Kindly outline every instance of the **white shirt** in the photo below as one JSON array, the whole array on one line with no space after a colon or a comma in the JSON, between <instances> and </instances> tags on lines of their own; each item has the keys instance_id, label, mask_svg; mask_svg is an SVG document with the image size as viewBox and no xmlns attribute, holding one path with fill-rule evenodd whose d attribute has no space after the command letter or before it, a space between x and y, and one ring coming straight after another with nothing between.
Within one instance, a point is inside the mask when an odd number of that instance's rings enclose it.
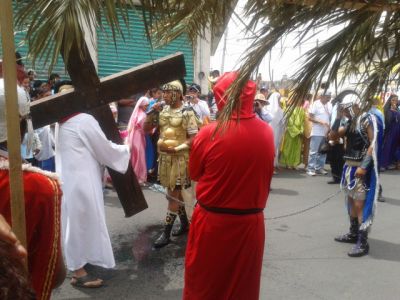
<instances>
[{"instance_id":1,"label":"white shirt","mask_svg":"<svg viewBox=\"0 0 400 300\"><path fill-rule=\"evenodd\" d=\"M42 145L37 132L36 129L33 134L32 149L28 150L28 133L25 133L23 140L21 144L21 157L24 159L31 159L34 157L33 152L35 150L41 150Z\"/></svg>"},{"instance_id":2,"label":"white shirt","mask_svg":"<svg viewBox=\"0 0 400 300\"><path fill-rule=\"evenodd\" d=\"M328 124L330 123L330 119L332 112L332 106L330 102L324 105L320 100L316 100L311 106L309 110L309 113L316 119L320 121L326 122ZM312 127L311 136L326 136L326 135L328 131L328 127L318 123L317 123L312 122Z\"/></svg>"},{"instance_id":3,"label":"white shirt","mask_svg":"<svg viewBox=\"0 0 400 300\"><path fill-rule=\"evenodd\" d=\"M266 107L262 107L260 113L256 113L257 116L262 120L268 123L272 123L271 122L273 119L273 115L268 111Z\"/></svg>"},{"instance_id":4,"label":"white shirt","mask_svg":"<svg viewBox=\"0 0 400 300\"><path fill-rule=\"evenodd\" d=\"M206 117L210 117L210 111L207 103L203 100L201 100L199 99L198 103L194 104L194 103L189 102L189 104L193 109L201 120L202 120L203 122Z\"/></svg>"},{"instance_id":5,"label":"white shirt","mask_svg":"<svg viewBox=\"0 0 400 300\"><path fill-rule=\"evenodd\" d=\"M216 118L218 112L218 108L216 104L215 99L213 99L209 107L210 111L210 120L215 122Z\"/></svg>"},{"instance_id":6,"label":"white shirt","mask_svg":"<svg viewBox=\"0 0 400 300\"><path fill-rule=\"evenodd\" d=\"M42 147L39 153L34 157L39 161L43 161L48 159L54 156L55 154L54 148L55 146L54 138L50 128L50 125L47 125L36 130L37 135L38 134Z\"/></svg>"}]
</instances>

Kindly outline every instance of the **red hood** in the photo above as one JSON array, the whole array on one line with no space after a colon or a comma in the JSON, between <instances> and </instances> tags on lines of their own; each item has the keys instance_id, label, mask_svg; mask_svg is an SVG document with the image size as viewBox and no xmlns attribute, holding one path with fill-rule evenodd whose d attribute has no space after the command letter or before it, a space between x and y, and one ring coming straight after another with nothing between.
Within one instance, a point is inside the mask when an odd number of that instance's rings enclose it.
<instances>
[{"instance_id":1,"label":"red hood","mask_svg":"<svg viewBox=\"0 0 400 300\"><path fill-rule=\"evenodd\" d=\"M239 116L240 119L245 118L251 118L255 116L253 105L256 92L256 83L252 81L248 81L242 90L240 96L241 106ZM213 89L214 94L219 111L221 111L224 107L227 102L227 98L225 94L238 75L237 72L227 72L222 75L218 80ZM237 113L235 110L232 115L232 118L237 118Z\"/></svg>"}]
</instances>

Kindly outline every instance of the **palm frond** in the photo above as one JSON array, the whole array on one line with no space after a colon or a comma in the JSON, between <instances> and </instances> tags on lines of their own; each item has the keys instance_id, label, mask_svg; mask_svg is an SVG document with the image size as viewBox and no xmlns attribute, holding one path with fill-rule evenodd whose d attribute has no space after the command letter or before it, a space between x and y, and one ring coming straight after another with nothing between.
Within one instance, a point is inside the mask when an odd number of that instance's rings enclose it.
<instances>
[{"instance_id":1,"label":"palm frond","mask_svg":"<svg viewBox=\"0 0 400 300\"><path fill-rule=\"evenodd\" d=\"M111 29L114 40L118 34L122 35L120 20L118 16L121 16L124 23L128 24L129 20L128 15L128 9L133 6L133 0L93 0L89 1L81 0L35 0L31 1L17 1L16 27L26 30L26 40L29 49L28 56L34 65L40 59L48 61L50 71L56 63L61 52L66 65L69 59L69 52L73 45L76 45L81 54L85 44L84 37L86 29L93 43L96 28L104 29L107 24Z\"/></svg>"},{"instance_id":2,"label":"palm frond","mask_svg":"<svg viewBox=\"0 0 400 300\"><path fill-rule=\"evenodd\" d=\"M316 32L328 27L336 26L340 27L337 33L305 54L302 58L304 62L293 77L295 84L292 88L291 101L293 108L314 88L318 89L322 81L343 83L346 78L357 78L359 87L363 89L363 99L367 100L384 88L392 69L399 63L400 41L400 1L388 0L367 1L353 0L333 0L327 1L305 0L248 0L243 13L250 21L247 28L250 33L257 29L256 34L252 36L252 43L243 59L238 78L229 91L229 103L221 114L223 122L229 119L233 111L239 108L239 95L242 87L259 65L264 56L288 34L299 32L296 43L301 44ZM202 36L207 26L217 26L223 24L223 18L236 3L235 1L216 1L207 0L198 2L186 0L142 0L143 7L150 12L147 20L152 32L163 43L185 32L195 41L197 36ZM391 76L398 76L400 71L397 67Z\"/></svg>"},{"instance_id":3,"label":"palm frond","mask_svg":"<svg viewBox=\"0 0 400 300\"><path fill-rule=\"evenodd\" d=\"M140 0L143 9L146 13L144 19L145 25L149 34L149 40L157 41L158 45L164 45L182 34L186 34L195 45L198 35L204 37L206 28L218 28L222 27L226 24L231 12L235 7L238 0L222 1L207 0L199 1L192 1L174 0L170 1L158 0Z\"/></svg>"}]
</instances>

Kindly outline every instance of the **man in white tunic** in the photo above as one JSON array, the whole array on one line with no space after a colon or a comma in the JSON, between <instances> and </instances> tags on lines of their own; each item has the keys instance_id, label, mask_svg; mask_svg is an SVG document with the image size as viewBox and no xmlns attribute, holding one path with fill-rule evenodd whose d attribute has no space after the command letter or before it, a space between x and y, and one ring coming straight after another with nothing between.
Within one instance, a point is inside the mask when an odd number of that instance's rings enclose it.
<instances>
[{"instance_id":1,"label":"man in white tunic","mask_svg":"<svg viewBox=\"0 0 400 300\"><path fill-rule=\"evenodd\" d=\"M279 151L280 147L281 140L284 132L284 113L281 107L280 103L281 95L275 91L270 95L268 99L270 104L267 107L267 111L272 115L272 119L270 124L273 129L274 137L275 153L274 168L278 168ZM275 169L274 174L277 173Z\"/></svg>"},{"instance_id":2,"label":"man in white tunic","mask_svg":"<svg viewBox=\"0 0 400 300\"><path fill-rule=\"evenodd\" d=\"M128 167L130 155L128 146L115 144L107 139L96 120L90 114L80 113L60 121L57 148L57 170L60 174L63 183L64 199L62 207L62 218L64 247L67 266L74 273L70 284L82 287L98 287L102 285L103 281L88 274L83 267L88 263L106 268L113 268L115 264L111 243L105 220L104 201L102 187L102 165L107 166L121 173L125 173Z\"/></svg>"}]
</instances>

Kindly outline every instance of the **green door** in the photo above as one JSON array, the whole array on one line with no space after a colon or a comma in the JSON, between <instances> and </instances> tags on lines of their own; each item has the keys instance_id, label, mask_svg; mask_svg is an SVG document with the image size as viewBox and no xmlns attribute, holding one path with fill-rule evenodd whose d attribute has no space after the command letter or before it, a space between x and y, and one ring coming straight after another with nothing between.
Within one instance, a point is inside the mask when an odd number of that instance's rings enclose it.
<instances>
[{"instance_id":1,"label":"green door","mask_svg":"<svg viewBox=\"0 0 400 300\"><path fill-rule=\"evenodd\" d=\"M98 51L98 72L100 77L104 77L123 70L131 68L174 53L179 51L184 53L187 74L185 80L189 83L193 81L193 48L189 39L184 36L179 37L166 46L152 50L145 34L145 28L141 16L141 11L139 7L135 10L132 10L129 16L129 30L125 25L122 28L125 39L118 37L116 41L117 47L115 47L110 28L106 28L104 32L100 30L97 31Z\"/></svg>"},{"instance_id":2,"label":"green door","mask_svg":"<svg viewBox=\"0 0 400 300\"><path fill-rule=\"evenodd\" d=\"M124 37L117 37L116 42L116 48L112 36L110 27L105 27L105 31L97 30L98 72L100 77L107 76L151 61L180 51L184 53L187 73L185 78L188 83L193 82L193 49L190 41L185 35L178 38L166 46L152 50L148 41L145 35L145 30L143 22L141 18L141 11L139 7L129 13L129 31L126 26L122 26ZM28 48L24 41L25 33L23 29L16 29L15 39L16 49L22 55L26 70L33 68L31 61L27 57ZM47 80L49 73L48 66L43 58L36 63L35 70L38 75L38 79ZM57 73L61 75L62 79L69 79L63 63L60 57L58 64L54 68L52 73ZM0 46L0 59L2 56L2 50Z\"/></svg>"},{"instance_id":3,"label":"green door","mask_svg":"<svg viewBox=\"0 0 400 300\"><path fill-rule=\"evenodd\" d=\"M43 81L47 81L50 74L49 73L48 65L44 58L37 60L35 66L33 66L31 60L27 57L28 51L28 46L25 42L26 28L14 28L14 35L15 45L16 51L20 53L22 57L23 62L25 66L25 70L27 71L34 68L37 74L37 78ZM58 73L62 79L69 79L68 75L66 74L64 65L62 60L60 56L57 64L53 67L52 73ZM1 60L3 55L2 53L1 38L0 40L0 58ZM13 1L14 12L16 12L16 8L17 4L16 1ZM15 13L14 18L15 20Z\"/></svg>"}]
</instances>

